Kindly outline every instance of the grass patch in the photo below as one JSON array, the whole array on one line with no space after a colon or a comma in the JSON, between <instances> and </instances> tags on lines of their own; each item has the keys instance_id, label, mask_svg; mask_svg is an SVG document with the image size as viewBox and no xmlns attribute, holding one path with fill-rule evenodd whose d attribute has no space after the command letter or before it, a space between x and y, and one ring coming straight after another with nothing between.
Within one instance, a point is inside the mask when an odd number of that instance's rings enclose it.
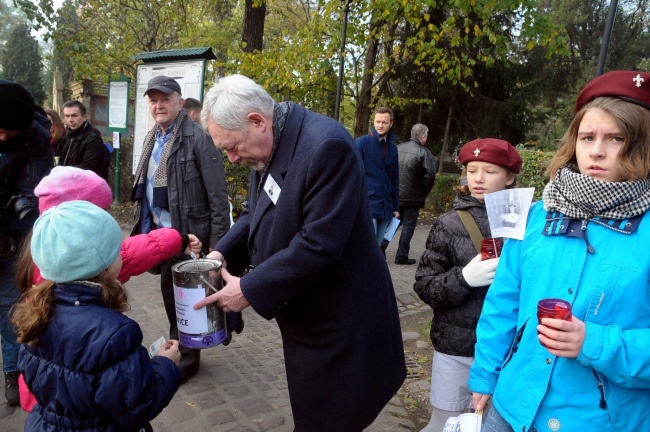
<instances>
[{"instance_id":1,"label":"grass patch","mask_svg":"<svg viewBox=\"0 0 650 432\"><path fill-rule=\"evenodd\" d=\"M418 328L418 331L423 338L424 340L428 341L430 340L431 322L429 319L426 323Z\"/></svg>"}]
</instances>

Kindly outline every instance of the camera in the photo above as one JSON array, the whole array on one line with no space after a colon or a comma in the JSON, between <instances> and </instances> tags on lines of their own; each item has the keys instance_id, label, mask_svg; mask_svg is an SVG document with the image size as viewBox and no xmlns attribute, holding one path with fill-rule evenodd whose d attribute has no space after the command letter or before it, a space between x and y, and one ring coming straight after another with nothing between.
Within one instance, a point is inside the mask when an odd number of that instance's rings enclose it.
<instances>
[{"instance_id":1,"label":"camera","mask_svg":"<svg viewBox=\"0 0 650 432\"><path fill-rule=\"evenodd\" d=\"M23 195L16 195L11 198L8 203L6 207L12 208L14 213L14 217L19 221L23 220L30 212L36 210L36 207L32 201L33 196Z\"/></svg>"},{"instance_id":2,"label":"camera","mask_svg":"<svg viewBox=\"0 0 650 432\"><path fill-rule=\"evenodd\" d=\"M24 195L19 195L12 196L4 207L0 207L0 229L9 227L14 222L21 222L31 211L37 211L37 207L32 200L36 196Z\"/></svg>"},{"instance_id":3,"label":"camera","mask_svg":"<svg viewBox=\"0 0 650 432\"><path fill-rule=\"evenodd\" d=\"M3 260L11 258L17 254L21 245L22 239L22 235L20 231L16 229L0 229L0 260Z\"/></svg>"},{"instance_id":4,"label":"camera","mask_svg":"<svg viewBox=\"0 0 650 432\"><path fill-rule=\"evenodd\" d=\"M5 206L0 207L0 261L14 257L19 252L23 239L22 233L17 225L12 226L15 222L19 222L26 218L32 211L37 211L37 208L31 199L35 196L25 195L17 195L11 197Z\"/></svg>"}]
</instances>

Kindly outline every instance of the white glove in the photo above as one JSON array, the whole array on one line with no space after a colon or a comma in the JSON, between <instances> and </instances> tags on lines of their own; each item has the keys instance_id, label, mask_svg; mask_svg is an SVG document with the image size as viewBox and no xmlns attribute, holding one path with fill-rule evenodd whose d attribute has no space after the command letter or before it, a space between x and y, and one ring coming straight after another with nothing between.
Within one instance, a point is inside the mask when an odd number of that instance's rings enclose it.
<instances>
[{"instance_id":1,"label":"white glove","mask_svg":"<svg viewBox=\"0 0 650 432\"><path fill-rule=\"evenodd\" d=\"M490 286L493 281L495 276L497 266L499 262L500 258L494 258L482 261L481 254L479 254L471 260L462 270L462 275L469 286L474 287Z\"/></svg>"}]
</instances>

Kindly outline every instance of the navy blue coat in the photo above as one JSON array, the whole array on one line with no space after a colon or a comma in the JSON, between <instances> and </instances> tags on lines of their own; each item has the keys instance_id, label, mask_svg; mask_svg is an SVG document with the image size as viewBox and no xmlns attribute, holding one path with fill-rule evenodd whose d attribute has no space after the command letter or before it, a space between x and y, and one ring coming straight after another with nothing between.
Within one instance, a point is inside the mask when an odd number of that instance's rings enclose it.
<instances>
[{"instance_id":1,"label":"navy blue coat","mask_svg":"<svg viewBox=\"0 0 650 432\"><path fill-rule=\"evenodd\" d=\"M251 263L256 267L241 279L242 291L257 313L268 319L275 318L282 333L288 386L296 431L359 431L369 425L400 387L406 375L402 338L394 290L386 262L376 242L365 187L363 166L352 137L338 122L292 104L269 173L281 188L276 206L264 190L257 196L260 174L252 170L249 212L244 214L217 245L215 249L223 253L230 270Z\"/></svg>"},{"instance_id":2,"label":"navy blue coat","mask_svg":"<svg viewBox=\"0 0 650 432\"><path fill-rule=\"evenodd\" d=\"M396 145L397 137L390 132L387 137L388 143L386 148L380 143L378 132L374 129L367 135L357 138L356 142L365 168L365 178L372 217L379 219L392 219L394 212L399 210L399 169L398 150Z\"/></svg>"},{"instance_id":3,"label":"navy blue coat","mask_svg":"<svg viewBox=\"0 0 650 432\"><path fill-rule=\"evenodd\" d=\"M121 313L108 308L102 302L99 288L78 284L56 284L55 291L57 301L52 321L48 324L41 338L41 343L35 347L24 344L20 347L18 368L23 372L27 386L39 402L27 418L25 431L127 431L150 427L148 422L155 417L168 405L181 383L181 371L170 359L160 356L150 359L147 350L141 345L143 336L138 324Z\"/></svg>"}]
</instances>

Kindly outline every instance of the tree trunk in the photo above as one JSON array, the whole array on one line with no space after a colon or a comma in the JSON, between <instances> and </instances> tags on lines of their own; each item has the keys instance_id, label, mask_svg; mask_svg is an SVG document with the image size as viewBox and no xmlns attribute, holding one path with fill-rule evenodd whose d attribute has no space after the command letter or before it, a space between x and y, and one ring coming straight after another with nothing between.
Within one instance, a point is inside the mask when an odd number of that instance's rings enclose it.
<instances>
[{"instance_id":1,"label":"tree trunk","mask_svg":"<svg viewBox=\"0 0 650 432\"><path fill-rule=\"evenodd\" d=\"M451 123L453 116L453 110L455 99L455 92L452 96L451 101L449 105L448 115L444 134L443 143L438 163L438 174L442 173L445 157L447 153L449 138Z\"/></svg>"},{"instance_id":2,"label":"tree trunk","mask_svg":"<svg viewBox=\"0 0 650 432\"><path fill-rule=\"evenodd\" d=\"M242 36L243 51L251 53L257 50L257 51L261 51L263 47L263 40L266 9L266 1L246 0L245 5L245 11Z\"/></svg>"},{"instance_id":3,"label":"tree trunk","mask_svg":"<svg viewBox=\"0 0 650 432\"><path fill-rule=\"evenodd\" d=\"M355 138L367 134L370 116L370 106L372 95L372 91L374 76L373 71L375 67L379 46L378 39L371 38L368 42L366 51L366 55L364 63L364 70L361 88L356 108L355 119L355 127L354 134ZM368 30L372 34L372 27Z\"/></svg>"}]
</instances>

